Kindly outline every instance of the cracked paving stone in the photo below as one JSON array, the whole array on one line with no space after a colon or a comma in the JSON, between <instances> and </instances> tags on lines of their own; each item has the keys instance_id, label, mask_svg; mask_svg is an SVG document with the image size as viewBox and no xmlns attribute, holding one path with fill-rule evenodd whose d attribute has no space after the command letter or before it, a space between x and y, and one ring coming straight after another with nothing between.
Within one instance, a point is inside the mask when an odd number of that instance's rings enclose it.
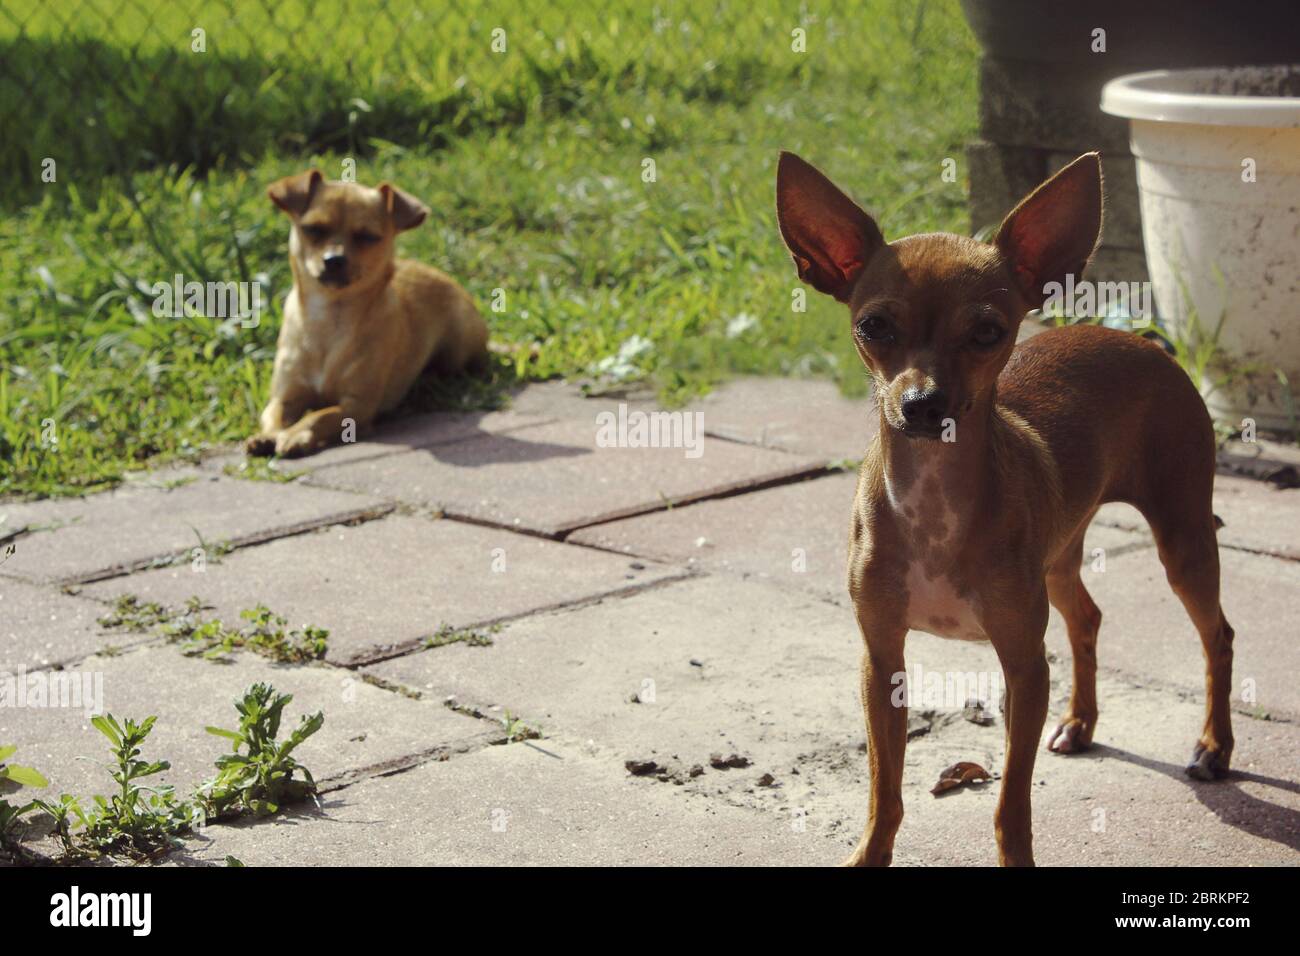
<instances>
[{"instance_id":1,"label":"cracked paving stone","mask_svg":"<svg viewBox=\"0 0 1300 956\"><path fill-rule=\"evenodd\" d=\"M701 456L689 459L684 448L598 447L595 414L612 408L597 407L589 421L558 422L382 458L320 469L304 480L318 486L351 490L409 504L432 507L454 517L550 536L561 536L576 528L694 500L784 481L820 468L816 459L704 437Z\"/></svg>"},{"instance_id":2,"label":"cracked paving stone","mask_svg":"<svg viewBox=\"0 0 1300 956\"><path fill-rule=\"evenodd\" d=\"M629 784L622 766L590 754L580 747L544 741L535 746L519 744L489 748L327 794L322 813L303 809L282 820L208 828L167 861L176 865L221 864L231 854L247 865L560 865L757 865L830 863L838 852L813 819L796 831L788 814L760 811L692 798L649 778Z\"/></svg>"},{"instance_id":3,"label":"cracked paving stone","mask_svg":"<svg viewBox=\"0 0 1300 956\"><path fill-rule=\"evenodd\" d=\"M109 646L123 648L149 640L149 634L124 631L105 631L96 621L108 610L98 602L67 594L51 586L30 584L19 580L0 578L0 674L16 671L22 668L35 669L77 660Z\"/></svg>"},{"instance_id":4,"label":"cracked paving stone","mask_svg":"<svg viewBox=\"0 0 1300 956\"><path fill-rule=\"evenodd\" d=\"M337 775L439 749L449 752L484 745L501 731L490 724L455 713L437 702L419 701L368 684L355 673L322 665L278 665L249 653L238 654L230 664L185 657L177 646L153 645L109 657L92 657L57 675L91 691L77 699L71 692L59 699L94 706L96 685L101 689L103 709L120 719L157 716L157 722L143 749L143 759L169 759L172 768L150 781L173 784L184 794L213 776L213 761L230 747L228 741L205 732L206 725L232 729L239 725L233 701L255 682L268 682L294 698L284 711L281 736L298 725L301 715L324 711L323 727L294 753L320 782ZM0 740L17 746L23 763L36 768L50 780L49 793L107 794L114 785L103 766L110 759L107 740L90 724L86 706L9 706L0 707Z\"/></svg>"},{"instance_id":5,"label":"cracked paving stone","mask_svg":"<svg viewBox=\"0 0 1300 956\"><path fill-rule=\"evenodd\" d=\"M16 539L16 553L0 569L0 573L38 581L61 583L95 580L173 559L189 562L194 548L203 548L209 561L228 546L240 546L294 533L303 529L385 513L392 506L375 498L304 486L224 478L196 473L174 487L149 486L139 482L92 496L0 505L7 526L28 525L29 531Z\"/></svg>"},{"instance_id":6,"label":"cracked paving stone","mask_svg":"<svg viewBox=\"0 0 1300 956\"><path fill-rule=\"evenodd\" d=\"M627 760L653 760L684 784L628 778L678 794L704 794L720 802L812 819L848 853L859 835L867 813L867 768L858 695L859 638L848 610L758 583L716 578L690 580L590 607L528 618L506 625L491 648L442 647L370 667L385 679L471 704L508 710L543 730L541 745L588 745L621 769ZM1101 719L1095 752L1070 758L1040 752L1035 776L1037 843L1042 863L1069 864L1083 858L1110 865L1196 860L1270 864L1293 860L1300 795L1292 780L1300 726L1237 717L1237 779L1224 785L1189 782L1181 770L1203 721L1203 698L1105 675L1099 680ZM932 731L908 743L905 771L908 807L896 859L906 863L992 864L996 860L992 820L999 782L935 802L928 792L942 770L960 760L972 760L1001 775L1004 753L1003 721L985 728L959 719L969 696L999 699L1001 670L990 645L939 639L913 631L907 645L908 677L923 695L928 673L937 675L944 694L950 677L985 679L984 689L956 688L952 702L940 699ZM1069 700L1070 661L1059 658L1052 666L1052 701L1046 736ZM715 752L749 759L748 771L687 772ZM1110 807L1110 830L1101 836L1092 831L1093 809ZM756 787L762 773L772 773L781 787ZM1219 853L1202 853L1199 846L1212 844Z\"/></svg>"},{"instance_id":7,"label":"cracked paving stone","mask_svg":"<svg viewBox=\"0 0 1300 956\"><path fill-rule=\"evenodd\" d=\"M189 565L153 570L88 586L83 593L108 602L125 593L178 608L193 594L214 607L209 613L231 626L240 625L239 612L262 603L297 627L316 626L330 630L327 660L346 664L411 649L445 625L455 628L584 600L661 581L684 571L503 530L417 516L394 515L354 527L334 527L237 551L195 573Z\"/></svg>"}]
</instances>

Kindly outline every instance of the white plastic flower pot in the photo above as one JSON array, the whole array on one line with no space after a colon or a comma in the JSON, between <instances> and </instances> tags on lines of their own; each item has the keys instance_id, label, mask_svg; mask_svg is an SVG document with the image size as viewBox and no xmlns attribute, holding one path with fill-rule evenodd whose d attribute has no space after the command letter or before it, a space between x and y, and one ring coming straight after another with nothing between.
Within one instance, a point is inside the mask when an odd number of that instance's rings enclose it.
<instances>
[{"instance_id":1,"label":"white plastic flower pot","mask_svg":"<svg viewBox=\"0 0 1300 956\"><path fill-rule=\"evenodd\" d=\"M1247 417L1262 429L1291 430L1300 405L1300 65L1148 72L1120 77L1104 85L1101 110L1131 120L1131 147L1136 161L1145 252L1160 317L1183 342L1207 341L1218 327L1217 349L1203 348L1201 354L1215 354L1201 387L1214 417L1239 429Z\"/></svg>"}]
</instances>

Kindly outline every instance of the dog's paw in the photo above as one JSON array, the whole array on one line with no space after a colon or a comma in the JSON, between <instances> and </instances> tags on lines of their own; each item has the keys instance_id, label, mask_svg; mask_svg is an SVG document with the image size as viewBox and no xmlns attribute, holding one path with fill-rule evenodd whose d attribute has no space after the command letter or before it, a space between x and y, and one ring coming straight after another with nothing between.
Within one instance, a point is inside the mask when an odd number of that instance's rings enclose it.
<instances>
[{"instance_id":1,"label":"dog's paw","mask_svg":"<svg viewBox=\"0 0 1300 956\"><path fill-rule=\"evenodd\" d=\"M247 455L258 457L268 457L276 452L276 437L272 435L258 434L249 437L245 442L244 448Z\"/></svg>"},{"instance_id":2,"label":"dog's paw","mask_svg":"<svg viewBox=\"0 0 1300 956\"><path fill-rule=\"evenodd\" d=\"M1047 742L1047 749L1053 753L1062 754L1074 753L1090 748L1092 741L1092 724L1076 717L1066 717L1054 730Z\"/></svg>"},{"instance_id":3,"label":"dog's paw","mask_svg":"<svg viewBox=\"0 0 1300 956\"><path fill-rule=\"evenodd\" d=\"M324 447L325 443L318 440L309 430L287 431L280 434L275 441L275 453L279 456L285 458L296 458L312 454Z\"/></svg>"},{"instance_id":4,"label":"dog's paw","mask_svg":"<svg viewBox=\"0 0 1300 956\"><path fill-rule=\"evenodd\" d=\"M1185 768L1187 774L1196 780L1209 781L1225 778L1229 773L1230 753L1226 752L1215 745L1208 745L1202 741L1196 745L1191 759Z\"/></svg>"}]
</instances>

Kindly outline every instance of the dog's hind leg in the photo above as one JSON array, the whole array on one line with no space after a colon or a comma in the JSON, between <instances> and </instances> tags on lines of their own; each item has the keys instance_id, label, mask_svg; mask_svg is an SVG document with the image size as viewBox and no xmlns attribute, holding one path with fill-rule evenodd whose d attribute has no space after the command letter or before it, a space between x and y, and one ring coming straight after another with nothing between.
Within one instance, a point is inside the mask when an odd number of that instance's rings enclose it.
<instances>
[{"instance_id":1,"label":"dog's hind leg","mask_svg":"<svg viewBox=\"0 0 1300 956\"><path fill-rule=\"evenodd\" d=\"M1065 622L1073 659L1073 684L1069 707L1047 742L1049 751L1064 754L1076 752L1090 747L1098 716L1096 693L1096 643L1102 615L1083 583L1081 570L1086 522L1084 527L1062 552L1048 572L1047 587L1049 600L1062 616Z\"/></svg>"},{"instance_id":2,"label":"dog's hind leg","mask_svg":"<svg viewBox=\"0 0 1300 956\"><path fill-rule=\"evenodd\" d=\"M1227 775L1234 742L1231 726L1231 693L1234 631L1227 621L1220 603L1220 566L1215 525L1207 489L1195 502L1171 501L1167 498L1142 510L1152 528L1170 586L1182 602L1201 639L1206 663L1206 717L1203 730L1186 769L1188 774L1198 779L1209 780Z\"/></svg>"}]
</instances>

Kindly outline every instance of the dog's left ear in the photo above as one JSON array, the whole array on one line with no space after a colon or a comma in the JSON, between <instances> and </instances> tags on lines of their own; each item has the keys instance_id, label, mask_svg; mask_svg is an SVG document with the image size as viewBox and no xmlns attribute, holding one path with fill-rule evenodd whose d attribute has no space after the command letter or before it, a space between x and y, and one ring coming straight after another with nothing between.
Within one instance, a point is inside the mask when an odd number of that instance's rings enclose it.
<instances>
[{"instance_id":1,"label":"dog's left ear","mask_svg":"<svg viewBox=\"0 0 1300 956\"><path fill-rule=\"evenodd\" d=\"M314 168L299 174L283 178L272 184L268 189L268 196L276 206L295 217L300 216L308 207L316 189L323 180L323 174Z\"/></svg>"},{"instance_id":2,"label":"dog's left ear","mask_svg":"<svg viewBox=\"0 0 1300 956\"><path fill-rule=\"evenodd\" d=\"M1055 282L1062 283L1068 273L1080 277L1098 242L1102 220L1102 177L1099 154L1093 151L1079 157L1034 190L1003 220L994 243L1009 261L1021 290L1035 309L1046 299L1045 285Z\"/></svg>"},{"instance_id":3,"label":"dog's left ear","mask_svg":"<svg viewBox=\"0 0 1300 956\"><path fill-rule=\"evenodd\" d=\"M420 200L386 182L380 184L378 188L384 200L386 208L391 217L396 231L402 231L416 227L426 219L430 210Z\"/></svg>"}]
</instances>

